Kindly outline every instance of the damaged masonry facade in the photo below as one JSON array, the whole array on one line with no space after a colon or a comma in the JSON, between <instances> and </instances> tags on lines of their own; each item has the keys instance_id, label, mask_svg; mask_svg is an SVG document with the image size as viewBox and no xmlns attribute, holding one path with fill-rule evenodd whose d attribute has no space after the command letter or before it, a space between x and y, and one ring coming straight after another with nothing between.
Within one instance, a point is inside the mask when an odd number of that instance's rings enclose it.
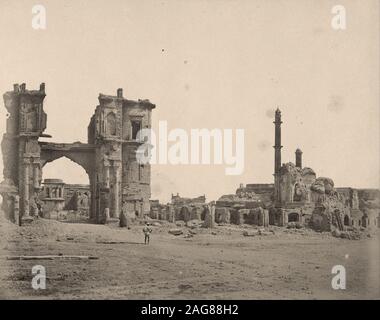
<instances>
[{"instance_id":1,"label":"damaged masonry facade","mask_svg":"<svg viewBox=\"0 0 380 320\"><path fill-rule=\"evenodd\" d=\"M205 221L204 225L208 226L207 218L210 214L214 222L220 224L246 224L267 227L271 225L276 226L309 227L317 231L341 231L352 228L358 228L379 227L380 201L380 190L374 189L336 188L335 189L333 179L325 177L317 177L313 169L302 166L302 152L299 148L295 152L295 163L290 162L286 163L281 163L281 123L281 112L278 108L275 113L274 175L274 183L262 184L241 184L234 194L221 196L215 203L207 206L205 196L192 199L172 195L172 200L170 204L162 205L155 201L151 201L151 218L165 220L173 222L180 220L186 222L196 220Z\"/></svg>"},{"instance_id":2,"label":"damaged masonry facade","mask_svg":"<svg viewBox=\"0 0 380 320\"><path fill-rule=\"evenodd\" d=\"M45 84L41 83L39 90L27 90L25 84L15 84L13 91L6 92L3 96L8 115L6 122L6 130L1 144L4 167L4 180L0 185L0 193L3 198L2 209L9 220L20 225L38 216L51 218L54 212L69 210L82 212L91 222L102 223L118 220L121 213L130 220L155 219L187 223L195 220L210 228L217 224L247 224L267 227L271 225L282 226L294 225L308 227L318 231L343 230L354 227L360 228L379 227L380 190L374 189L336 188L331 178L317 176L313 169L303 166L301 149L295 150L295 162L281 163L281 112L278 108L275 113L274 178L273 183L240 185L235 194L222 196L215 202L206 203L205 196L192 199L172 195L171 203L161 204L155 200L150 200L150 163L142 164L137 161L136 152L144 142L138 139L138 131L151 128L151 114L155 106L148 100L131 100L124 98L122 89L118 89L116 96L99 94L99 102L88 126L88 143L56 143L38 141L42 137L51 137L45 133L47 116L43 108L45 93ZM84 168L89 177L90 185L67 185L60 179L41 179L44 165L65 156Z\"/></svg>"},{"instance_id":3,"label":"damaged masonry facade","mask_svg":"<svg viewBox=\"0 0 380 320\"><path fill-rule=\"evenodd\" d=\"M150 191L150 164L140 165L136 159L136 151L142 142L137 140L138 130L151 127L151 113L155 106L147 100L129 100L123 97L123 90L118 88L116 96L100 94L98 98L99 102L88 126L88 143L58 143L38 141L42 137L51 137L44 133L48 119L43 107L45 95L45 84L41 83L39 90L27 90L25 84L15 84L13 91L6 92L3 96L8 115L6 122L6 132L3 137L1 146L4 166L4 180L0 185L0 193L3 198L3 210L8 219L18 224L32 220L34 216L49 214L43 212L44 202L58 200L63 198L64 186L58 181L45 181L46 186L42 187L42 172L45 164L65 156L84 168L89 177L90 185L87 193L79 194L88 196L87 200L83 199L83 203L88 202L90 220L96 223L103 223L110 219L118 219L120 212L130 212L142 218L150 209L149 205ZM41 195L42 189L46 194ZM51 208L51 204L44 207Z\"/></svg>"}]
</instances>

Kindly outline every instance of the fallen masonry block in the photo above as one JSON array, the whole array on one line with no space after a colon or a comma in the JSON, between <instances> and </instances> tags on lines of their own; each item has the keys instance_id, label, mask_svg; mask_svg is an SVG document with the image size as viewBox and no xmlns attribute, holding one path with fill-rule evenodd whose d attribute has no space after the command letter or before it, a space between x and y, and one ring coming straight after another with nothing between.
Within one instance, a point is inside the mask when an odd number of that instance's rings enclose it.
<instances>
[{"instance_id":1,"label":"fallen masonry block","mask_svg":"<svg viewBox=\"0 0 380 320\"><path fill-rule=\"evenodd\" d=\"M181 220L177 220L179 221L176 221L176 226L183 227L185 226L185 222Z\"/></svg>"},{"instance_id":2,"label":"fallen masonry block","mask_svg":"<svg viewBox=\"0 0 380 320\"><path fill-rule=\"evenodd\" d=\"M302 227L302 225L298 222L289 222L286 227L289 229L293 229L291 228L297 229L301 229Z\"/></svg>"},{"instance_id":3,"label":"fallen masonry block","mask_svg":"<svg viewBox=\"0 0 380 320\"><path fill-rule=\"evenodd\" d=\"M170 229L168 232L171 234L175 235L179 235L183 234L183 231L180 229Z\"/></svg>"},{"instance_id":4,"label":"fallen masonry block","mask_svg":"<svg viewBox=\"0 0 380 320\"><path fill-rule=\"evenodd\" d=\"M271 235L274 233L270 231L267 231L263 230L265 231L259 230L259 235Z\"/></svg>"},{"instance_id":5,"label":"fallen masonry block","mask_svg":"<svg viewBox=\"0 0 380 320\"><path fill-rule=\"evenodd\" d=\"M243 232L243 236L255 236L259 235L259 231L257 230L247 230Z\"/></svg>"},{"instance_id":6,"label":"fallen masonry block","mask_svg":"<svg viewBox=\"0 0 380 320\"><path fill-rule=\"evenodd\" d=\"M332 230L332 234L334 237L338 237L338 239L341 235L341 233L338 229L334 229Z\"/></svg>"},{"instance_id":7,"label":"fallen masonry block","mask_svg":"<svg viewBox=\"0 0 380 320\"><path fill-rule=\"evenodd\" d=\"M191 220L186 222L186 226L190 228L194 228L202 226L202 221L198 220Z\"/></svg>"},{"instance_id":8,"label":"fallen masonry block","mask_svg":"<svg viewBox=\"0 0 380 320\"><path fill-rule=\"evenodd\" d=\"M122 212L119 217L119 227L127 227L128 225L128 221L126 215Z\"/></svg>"}]
</instances>

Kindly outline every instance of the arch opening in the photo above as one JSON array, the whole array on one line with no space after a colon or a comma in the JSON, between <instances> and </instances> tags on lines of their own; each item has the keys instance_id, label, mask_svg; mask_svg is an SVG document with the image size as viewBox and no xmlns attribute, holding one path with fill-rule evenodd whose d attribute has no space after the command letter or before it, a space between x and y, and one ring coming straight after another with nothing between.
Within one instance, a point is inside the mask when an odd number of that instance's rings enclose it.
<instances>
[{"instance_id":1,"label":"arch opening","mask_svg":"<svg viewBox=\"0 0 380 320\"><path fill-rule=\"evenodd\" d=\"M38 194L37 205L38 214L45 218L69 222L76 222L87 221L90 215L91 191L89 176L84 167L65 156L62 156L54 160L45 163L43 167L41 181L41 188Z\"/></svg>"},{"instance_id":2,"label":"arch opening","mask_svg":"<svg viewBox=\"0 0 380 320\"><path fill-rule=\"evenodd\" d=\"M294 212L292 214L291 212L288 216L288 222L299 222L299 214Z\"/></svg>"},{"instance_id":3,"label":"arch opening","mask_svg":"<svg viewBox=\"0 0 380 320\"><path fill-rule=\"evenodd\" d=\"M348 216L346 214L344 217L344 224L345 226L349 226L350 224L350 220Z\"/></svg>"}]
</instances>

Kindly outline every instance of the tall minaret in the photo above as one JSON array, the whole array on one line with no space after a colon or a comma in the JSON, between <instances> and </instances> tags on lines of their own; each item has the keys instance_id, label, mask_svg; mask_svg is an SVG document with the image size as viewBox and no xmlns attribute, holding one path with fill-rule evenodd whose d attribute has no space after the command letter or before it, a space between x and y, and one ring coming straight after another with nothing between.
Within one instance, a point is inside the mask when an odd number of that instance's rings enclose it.
<instances>
[{"instance_id":1,"label":"tall minaret","mask_svg":"<svg viewBox=\"0 0 380 320\"><path fill-rule=\"evenodd\" d=\"M296 167L303 169L302 168L302 152L298 147L295 152L296 158Z\"/></svg>"},{"instance_id":2,"label":"tall minaret","mask_svg":"<svg viewBox=\"0 0 380 320\"><path fill-rule=\"evenodd\" d=\"M282 149L281 140L281 123L282 125L281 116L281 112L278 107L275 113L275 122L274 120L275 128L275 143L274 147L275 151L274 172L274 192L275 204L278 204L277 205L281 203L280 182L280 178L281 158L281 147Z\"/></svg>"}]
</instances>

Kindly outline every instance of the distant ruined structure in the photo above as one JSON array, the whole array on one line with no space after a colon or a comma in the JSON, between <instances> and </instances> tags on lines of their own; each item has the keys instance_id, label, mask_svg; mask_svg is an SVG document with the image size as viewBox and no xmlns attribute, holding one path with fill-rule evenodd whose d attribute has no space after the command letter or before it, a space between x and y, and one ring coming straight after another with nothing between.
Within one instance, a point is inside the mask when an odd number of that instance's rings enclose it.
<instances>
[{"instance_id":1,"label":"distant ruined structure","mask_svg":"<svg viewBox=\"0 0 380 320\"><path fill-rule=\"evenodd\" d=\"M193 199L172 195L171 202L165 205L150 199L150 164L140 164L136 157L139 146L146 142L140 139L138 133L142 129L151 128L151 114L155 106L147 100L129 100L123 97L123 90L118 88L116 96L100 94L98 98L99 102L88 126L88 143L55 143L38 141L42 137L52 137L44 133L48 118L43 108L45 93L45 84L41 83L39 90L27 90L25 84L15 84L13 91L6 92L3 96L7 111L6 130L1 144L4 167L4 180L0 184L0 193L3 198L2 209L10 220L18 224L32 220L34 216L50 217L61 210L80 212L96 223L104 223L118 219L121 213L132 219L143 219L147 216L156 219L187 223L192 220L203 221L204 226L211 228L216 224L248 224L266 227L271 225L282 226L298 225L311 227L316 230L327 231L334 229L379 227L380 191L375 189L336 188L332 179L318 176L311 168L303 167L301 149L295 150L295 162L282 163L281 154L281 110L275 110L274 179L273 183L240 185L235 194L222 196L215 202L206 203L205 195ZM46 179L42 184L42 173L44 165L62 157L66 157L84 168L89 178L89 186L79 185L68 185L58 179Z\"/></svg>"},{"instance_id":2,"label":"distant ruined structure","mask_svg":"<svg viewBox=\"0 0 380 320\"><path fill-rule=\"evenodd\" d=\"M335 228L341 230L352 227L379 227L380 199L380 190L373 189L335 188L332 178L317 177L313 169L302 166L302 152L299 148L295 152L295 164L291 162L281 163L281 123L281 111L277 108L275 115L274 174L274 183L264 184L241 184L234 194L221 196L216 202L215 215L215 222L219 224L248 224L266 227L270 225L283 226L293 225L306 226L321 231L329 231ZM167 212L171 206L177 220L204 219L206 205L194 203L194 198L187 202L178 196L172 196L172 204L164 206L155 201L154 211L151 217L169 220ZM194 214L199 210L201 214Z\"/></svg>"},{"instance_id":3,"label":"distant ruined structure","mask_svg":"<svg viewBox=\"0 0 380 320\"><path fill-rule=\"evenodd\" d=\"M59 214L66 218L67 212L71 212L84 218L89 216L90 212L91 196L90 187L89 185L71 184L66 184L60 179L43 179L41 190L39 193L39 204L40 208L39 215L44 218L59 219Z\"/></svg>"},{"instance_id":4,"label":"distant ruined structure","mask_svg":"<svg viewBox=\"0 0 380 320\"><path fill-rule=\"evenodd\" d=\"M151 128L151 113L155 106L147 100L141 100L135 101L124 98L122 89L118 89L116 96L100 94L98 105L88 127L88 143L52 143L38 141L40 137L51 137L44 133L47 122L47 116L43 108L43 103L45 96L45 84L41 83L39 90L27 90L25 84L15 84L13 91L6 92L3 96L8 115L6 122L6 130L1 144L4 166L4 180L0 185L0 193L3 198L3 209L8 218L18 224L30 220L36 215L41 188L42 173L44 165L62 157L66 157L84 168L89 177L90 185L90 218L97 223L104 223L109 219L117 219L122 211L126 214L141 217L150 211L150 164L139 164L136 158L137 148L144 142L139 140L137 134L141 128ZM59 192L52 197L63 198Z\"/></svg>"},{"instance_id":5,"label":"distant ruined structure","mask_svg":"<svg viewBox=\"0 0 380 320\"><path fill-rule=\"evenodd\" d=\"M295 162L281 163L281 123L281 112L278 108L275 113L274 178L274 184L248 184L245 188L242 184L235 195L222 196L217 202L217 211L224 212L224 216L229 216L231 221L235 221L266 226L267 216L269 225L285 226L289 223L297 223L304 226L308 226L321 231L329 231L333 227L342 230L346 227L366 227L379 225L380 200L380 191L376 189L335 188L333 179L322 177L317 178L313 169L302 166L302 152L299 148L295 152Z\"/></svg>"},{"instance_id":6,"label":"distant ruined structure","mask_svg":"<svg viewBox=\"0 0 380 320\"><path fill-rule=\"evenodd\" d=\"M171 203L164 205L160 204L158 200L151 200L151 210L150 217L154 219L167 220L173 222L178 221L182 221L187 222L191 220L204 220L206 215L209 210L206 200L205 195L194 198L188 198L180 197L178 193L175 195L171 194Z\"/></svg>"}]
</instances>

